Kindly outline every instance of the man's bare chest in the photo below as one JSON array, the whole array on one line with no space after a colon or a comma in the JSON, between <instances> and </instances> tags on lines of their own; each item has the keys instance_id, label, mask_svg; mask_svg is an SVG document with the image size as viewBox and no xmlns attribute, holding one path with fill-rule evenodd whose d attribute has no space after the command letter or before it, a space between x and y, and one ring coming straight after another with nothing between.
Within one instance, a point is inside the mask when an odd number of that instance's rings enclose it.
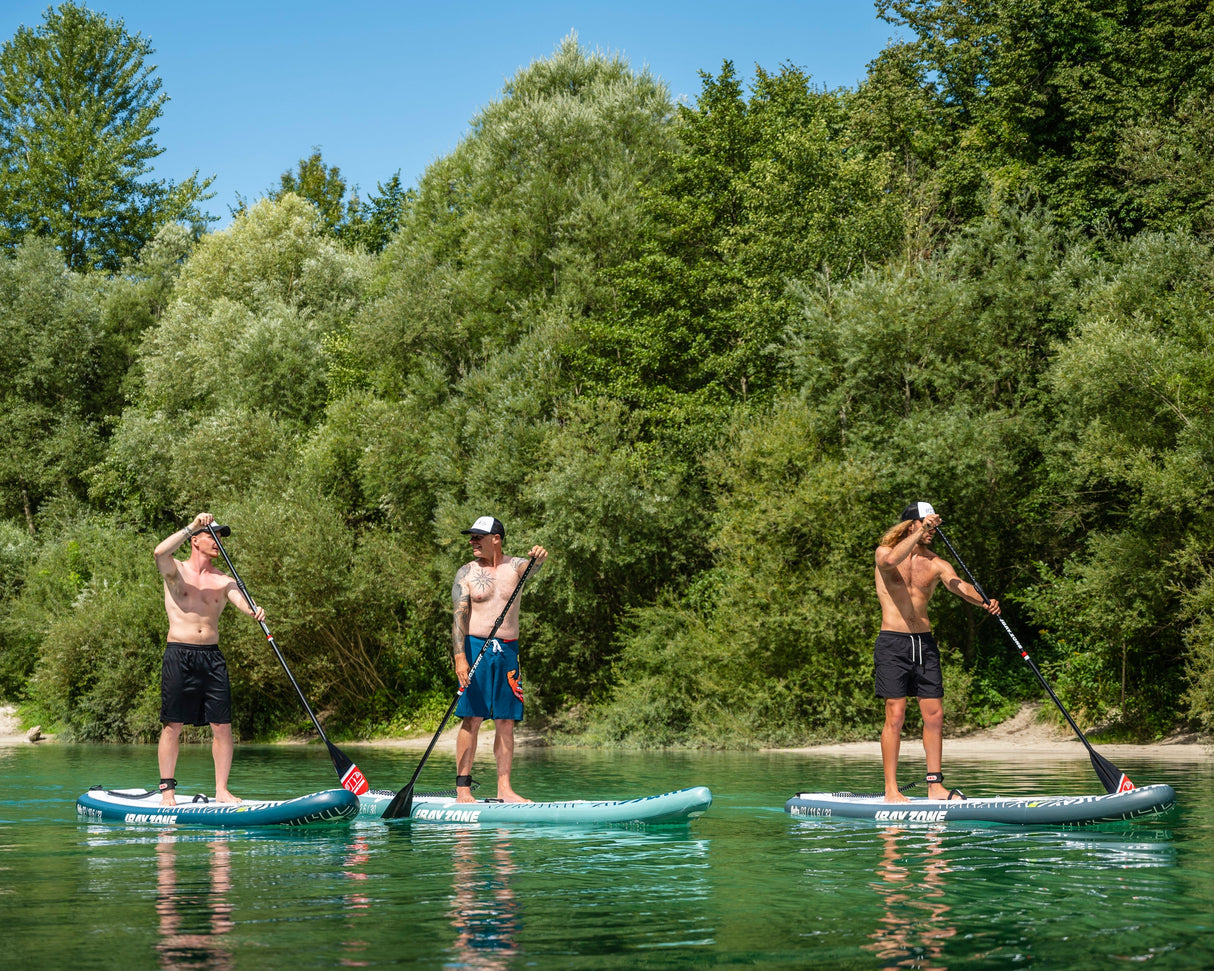
<instances>
[{"instance_id":1,"label":"man's bare chest","mask_svg":"<svg viewBox=\"0 0 1214 971\"><path fill-rule=\"evenodd\" d=\"M474 605L481 606L505 603L509 598L512 588L511 582L515 575L513 568L504 564L494 568L485 568L476 563L468 574L467 583L470 599Z\"/></svg>"},{"instance_id":2,"label":"man's bare chest","mask_svg":"<svg viewBox=\"0 0 1214 971\"><path fill-rule=\"evenodd\" d=\"M226 575L219 573L199 573L183 570L180 575L180 592L188 602L198 605L218 605L226 600L230 581Z\"/></svg>"},{"instance_id":3,"label":"man's bare chest","mask_svg":"<svg viewBox=\"0 0 1214 971\"><path fill-rule=\"evenodd\" d=\"M933 558L916 555L899 565L898 575L902 583L912 592L929 596L933 592L938 581L938 575Z\"/></svg>"}]
</instances>

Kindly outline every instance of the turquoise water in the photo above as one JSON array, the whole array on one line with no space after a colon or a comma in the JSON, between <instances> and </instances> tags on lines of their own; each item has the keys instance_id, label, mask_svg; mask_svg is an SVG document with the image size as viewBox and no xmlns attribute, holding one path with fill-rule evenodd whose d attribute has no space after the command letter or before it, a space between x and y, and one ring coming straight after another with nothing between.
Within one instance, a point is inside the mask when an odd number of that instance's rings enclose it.
<instances>
[{"instance_id":1,"label":"turquoise water","mask_svg":"<svg viewBox=\"0 0 1214 971\"><path fill-rule=\"evenodd\" d=\"M749 967L780 968L1203 968L1214 966L1214 772L1208 759L1191 765L1114 759L1137 783L1166 782L1176 787L1181 807L1165 819L1098 830L984 828L884 829L868 823L791 819L782 803L798 789L869 789L880 784L880 766L871 760L780 753L615 753L526 749L516 761L515 787L534 798L623 798L700 784L711 787L715 803L704 818L675 829L446 829L364 822L308 831L170 831L76 822L73 799L90 785L149 785L157 781L153 748L75 745L0 747L0 898L5 966L16 968L633 968ZM1065 759L997 762L949 761L948 778L972 795L1101 791L1085 756ZM237 750L232 789L250 797L284 797L337 785L324 750L242 746ZM417 753L343 745L377 789L402 785L416 768ZM185 748L177 772L183 791L210 790L209 748ZM418 786L448 785L449 756L433 755ZM905 779L923 767L908 761Z\"/></svg>"}]
</instances>

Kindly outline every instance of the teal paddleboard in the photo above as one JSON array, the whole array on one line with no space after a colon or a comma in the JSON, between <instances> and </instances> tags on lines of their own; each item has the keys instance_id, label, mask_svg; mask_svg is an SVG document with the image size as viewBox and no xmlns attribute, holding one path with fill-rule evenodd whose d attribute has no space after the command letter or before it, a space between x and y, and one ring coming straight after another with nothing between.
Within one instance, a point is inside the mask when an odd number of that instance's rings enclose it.
<instances>
[{"instance_id":1,"label":"teal paddleboard","mask_svg":"<svg viewBox=\"0 0 1214 971\"><path fill-rule=\"evenodd\" d=\"M344 789L332 789L284 800L245 799L235 804L216 802L204 795L178 796L176 806L162 806L160 792L143 789L109 789L95 786L77 798L76 807L77 817L87 821L174 826L197 825L214 827L307 826L345 821L357 816L359 811L358 796Z\"/></svg>"},{"instance_id":2,"label":"teal paddleboard","mask_svg":"<svg viewBox=\"0 0 1214 971\"><path fill-rule=\"evenodd\" d=\"M666 793L623 800L577 800L507 803L494 800L479 800L469 803L458 803L452 795L414 794L409 820L413 823L448 825L672 825L685 824L703 814L711 806L712 798L709 788L701 786ZM379 818L397 794L390 790L372 790L359 798L359 818Z\"/></svg>"}]
</instances>

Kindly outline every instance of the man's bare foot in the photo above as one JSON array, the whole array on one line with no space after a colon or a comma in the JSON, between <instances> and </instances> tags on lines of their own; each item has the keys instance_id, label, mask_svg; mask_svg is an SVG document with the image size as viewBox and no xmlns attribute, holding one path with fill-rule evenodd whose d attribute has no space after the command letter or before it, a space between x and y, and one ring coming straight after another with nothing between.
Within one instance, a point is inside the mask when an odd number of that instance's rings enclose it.
<instances>
[{"instance_id":1,"label":"man's bare foot","mask_svg":"<svg viewBox=\"0 0 1214 971\"><path fill-rule=\"evenodd\" d=\"M456 800L457 803L471 803L477 801L472 794L470 787L457 787L456 792L457 793Z\"/></svg>"},{"instance_id":2,"label":"man's bare foot","mask_svg":"<svg viewBox=\"0 0 1214 971\"><path fill-rule=\"evenodd\" d=\"M171 790L162 794L161 806L171 807L177 805L176 800L175 793Z\"/></svg>"},{"instance_id":3,"label":"man's bare foot","mask_svg":"<svg viewBox=\"0 0 1214 971\"><path fill-rule=\"evenodd\" d=\"M498 797L502 802L513 803L529 803L533 801L521 796L511 790L503 792L499 789Z\"/></svg>"},{"instance_id":4,"label":"man's bare foot","mask_svg":"<svg viewBox=\"0 0 1214 971\"><path fill-rule=\"evenodd\" d=\"M888 791L885 794L885 802L890 803L906 803L911 800L901 792L895 789L892 793Z\"/></svg>"},{"instance_id":5,"label":"man's bare foot","mask_svg":"<svg viewBox=\"0 0 1214 971\"><path fill-rule=\"evenodd\" d=\"M216 796L216 802L225 803L238 803L243 802L241 798L234 795L226 789L217 791Z\"/></svg>"}]
</instances>

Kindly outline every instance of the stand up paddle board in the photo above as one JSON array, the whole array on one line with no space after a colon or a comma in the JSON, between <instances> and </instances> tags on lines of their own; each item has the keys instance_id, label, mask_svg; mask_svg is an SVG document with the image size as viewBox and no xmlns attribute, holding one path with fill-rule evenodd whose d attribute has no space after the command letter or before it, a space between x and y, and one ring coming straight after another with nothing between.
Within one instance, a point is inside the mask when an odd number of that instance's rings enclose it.
<instances>
[{"instance_id":1,"label":"stand up paddle board","mask_svg":"<svg viewBox=\"0 0 1214 971\"><path fill-rule=\"evenodd\" d=\"M458 803L453 795L418 793L414 795L409 820L414 823L441 824L517 825L528 824L561 825L670 825L685 824L703 814L711 806L712 798L709 788L701 786L661 794L619 801L573 800L554 802L507 803L494 800L479 800L469 803ZM359 814L361 819L379 818L397 793L390 790L372 790L359 798Z\"/></svg>"},{"instance_id":2,"label":"stand up paddle board","mask_svg":"<svg viewBox=\"0 0 1214 971\"><path fill-rule=\"evenodd\" d=\"M808 819L837 818L868 820L884 824L959 823L983 823L1080 826L1131 820L1166 812L1176 804L1175 792L1170 785L1156 784L1111 794L1066 796L987 797L959 800L939 800L913 797L908 803L887 803L882 795L859 795L851 793L800 792L786 802L784 810L793 816Z\"/></svg>"},{"instance_id":3,"label":"stand up paddle board","mask_svg":"<svg viewBox=\"0 0 1214 971\"><path fill-rule=\"evenodd\" d=\"M213 827L306 826L339 822L356 817L359 811L358 796L344 789L329 789L287 800L266 800L246 799L236 804L215 802L204 796L178 796L176 806L162 806L160 792L143 789L107 789L97 786L77 797L76 814L83 820L137 824L174 825L203 825Z\"/></svg>"}]
</instances>

